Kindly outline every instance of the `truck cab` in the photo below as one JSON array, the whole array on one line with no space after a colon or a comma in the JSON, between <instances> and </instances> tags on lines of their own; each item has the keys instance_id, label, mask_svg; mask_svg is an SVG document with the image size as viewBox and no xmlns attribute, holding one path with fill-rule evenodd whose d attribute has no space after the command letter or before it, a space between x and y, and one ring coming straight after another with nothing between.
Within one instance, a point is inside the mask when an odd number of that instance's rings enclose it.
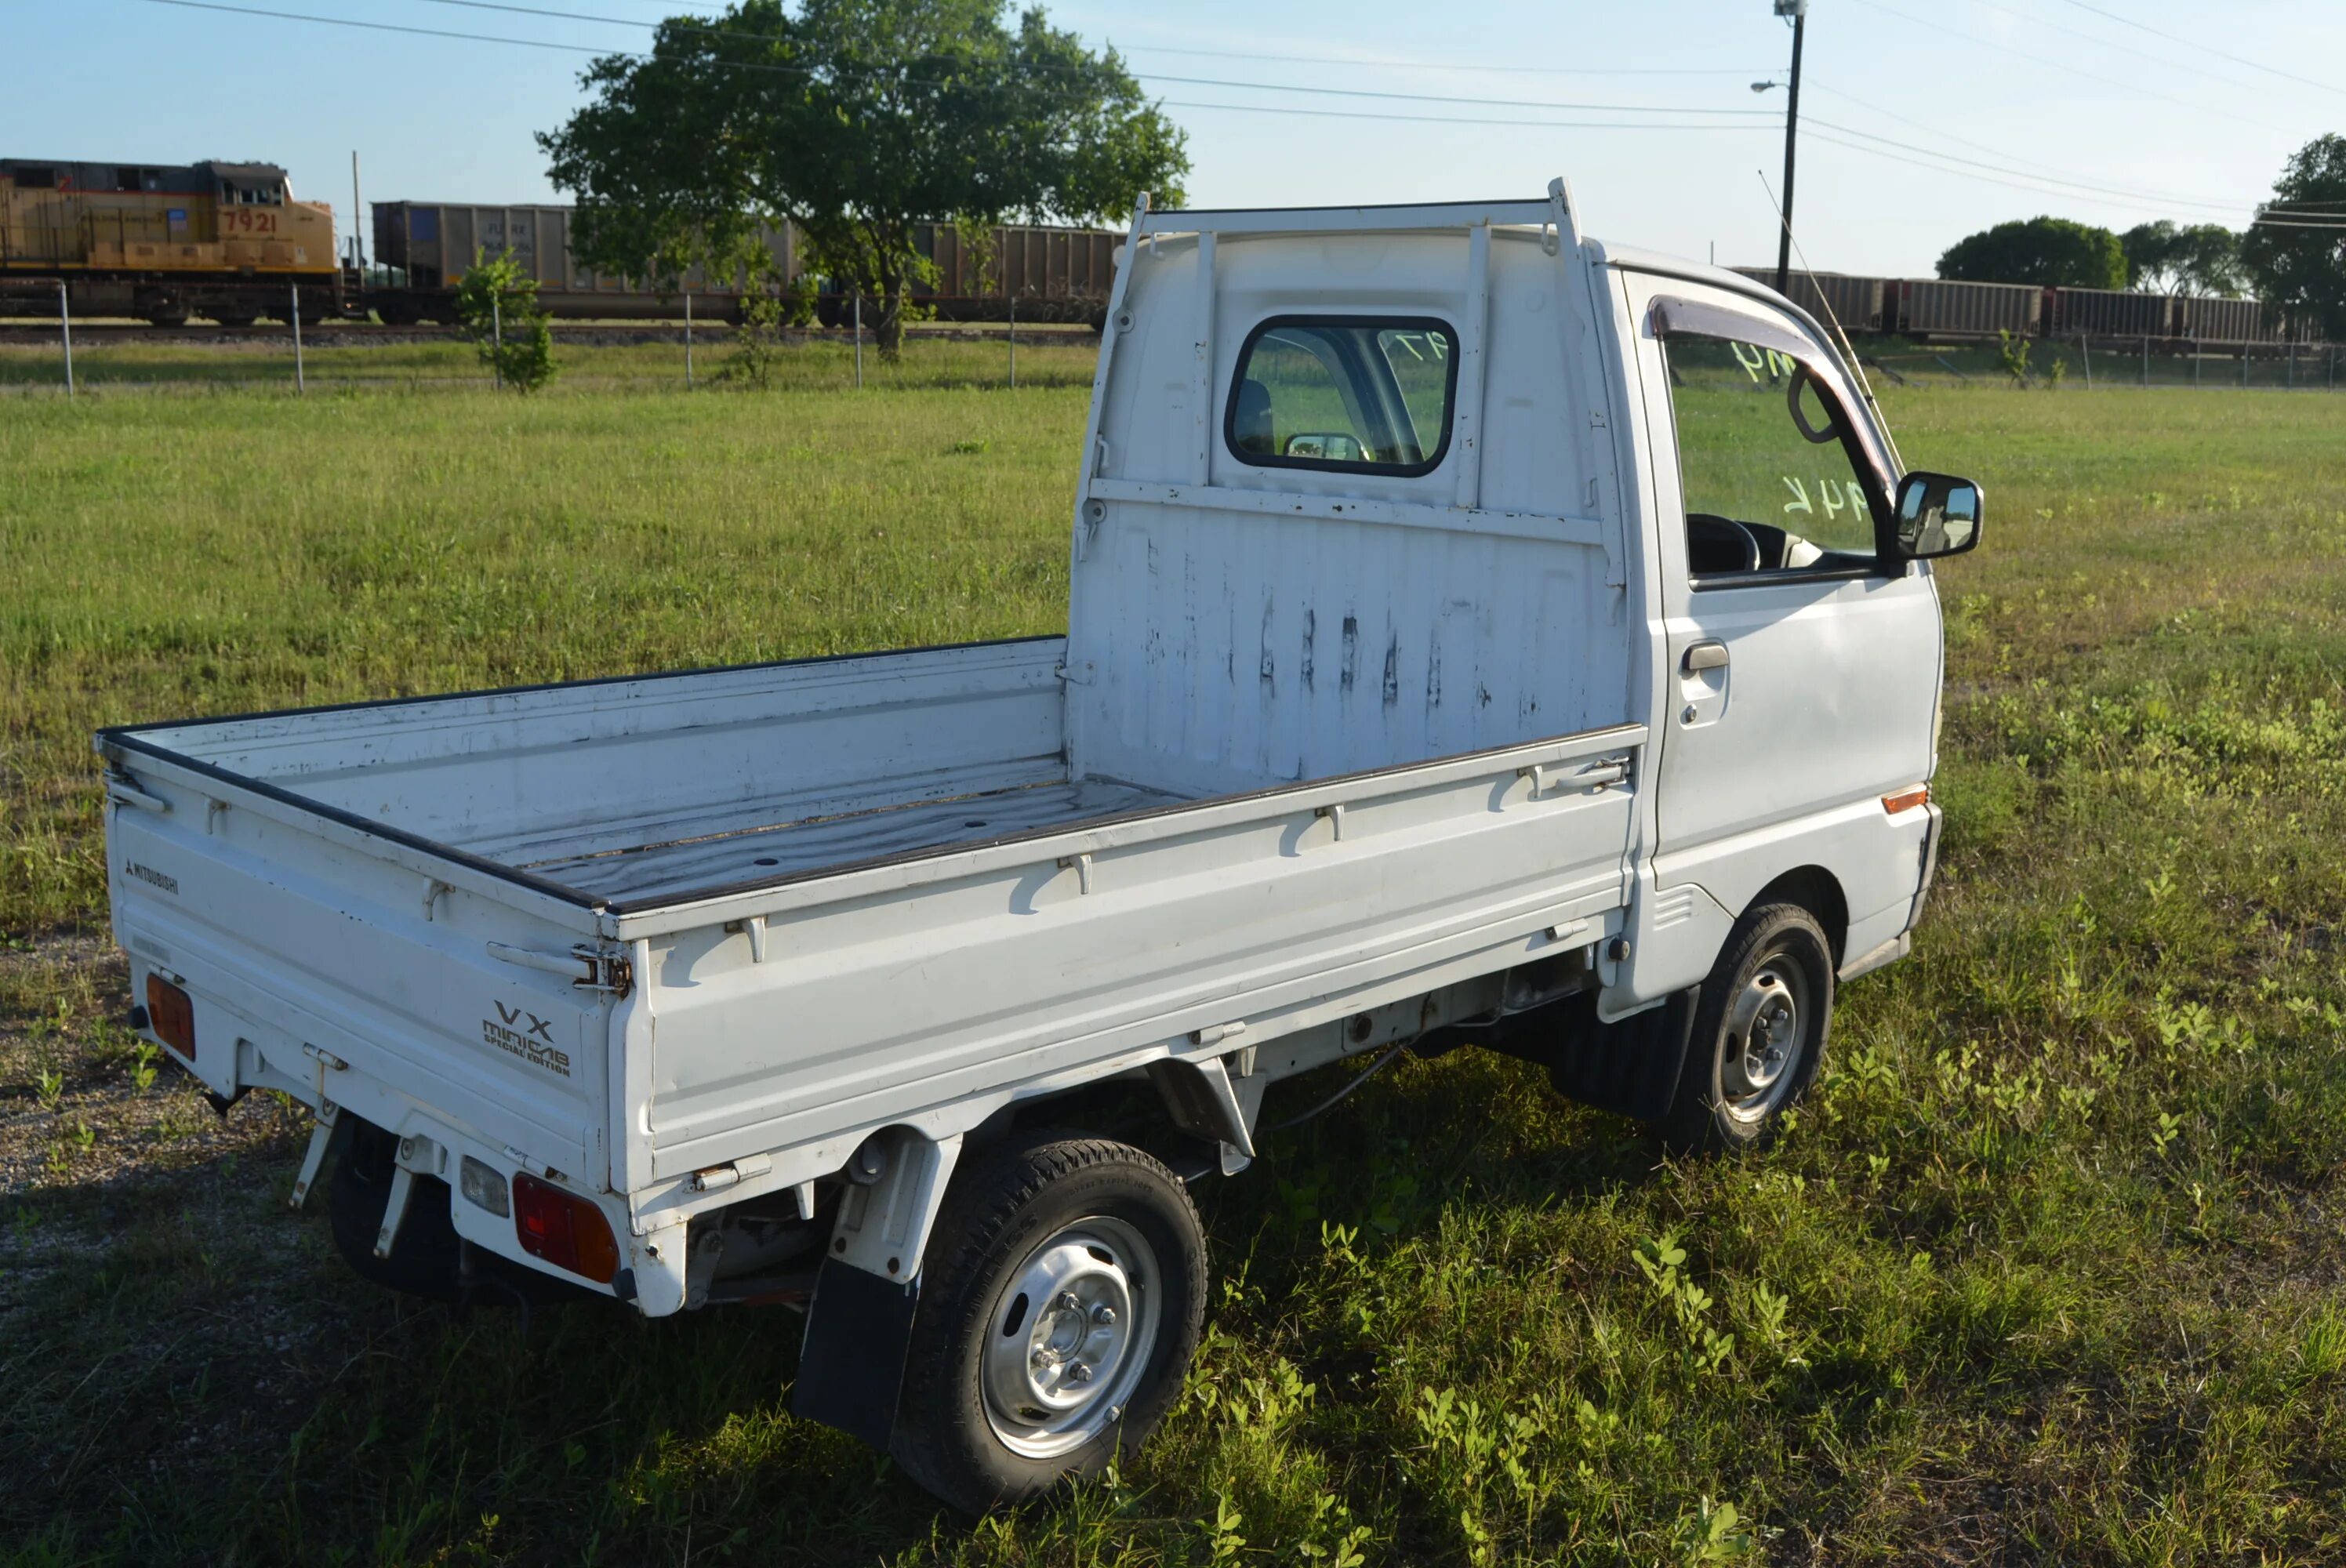
<instances>
[{"instance_id":1,"label":"truck cab","mask_svg":"<svg viewBox=\"0 0 2346 1568\"><path fill-rule=\"evenodd\" d=\"M335 1235L361 1271L409 1289L595 1294L647 1314L781 1301L808 1314L792 1409L868 1438L941 1498L977 1510L1099 1471L1169 1409L1201 1329L1207 1248L1188 1186L1246 1168L1280 1081L1362 1058L1316 1115L1400 1054L1479 1045L1540 1063L1560 1093L1651 1123L1676 1147L1731 1153L1772 1137L1824 1060L1836 987L1906 952L1933 873L1942 626L1930 561L1978 544L1978 487L1902 466L1849 354L1786 300L1735 275L1585 239L1562 182L1527 202L1138 214L1122 248L1073 491L1070 619L1063 636L105 730L114 917L148 1033L222 1099L265 1085L317 1114L297 1203L332 1157Z\"/></svg>"}]
</instances>

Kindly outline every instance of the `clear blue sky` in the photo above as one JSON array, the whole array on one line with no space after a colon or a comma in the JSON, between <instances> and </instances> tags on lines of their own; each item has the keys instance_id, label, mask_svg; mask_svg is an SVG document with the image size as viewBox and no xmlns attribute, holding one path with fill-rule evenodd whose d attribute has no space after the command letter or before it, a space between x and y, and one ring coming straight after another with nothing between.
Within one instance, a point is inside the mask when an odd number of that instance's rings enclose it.
<instances>
[{"instance_id":1,"label":"clear blue sky","mask_svg":"<svg viewBox=\"0 0 2346 1568\"><path fill-rule=\"evenodd\" d=\"M1749 83L1785 73L1791 36L1765 0L1424 4L1423 0L1185 1L1068 0L1051 14L1095 43L1115 42L1191 135L1193 202L1264 205L1535 195L1557 171L1572 178L1587 230L1614 239L1731 263L1773 260L1775 226L1756 170L1780 178L1783 91L1755 96ZM2151 217L2243 224L2292 149L2346 120L2346 7L2325 0L1811 0L1796 219L1803 247L1818 268L1923 275L1948 242L1990 222L2046 211L2121 228ZM133 0L16 0L0 6L11 69L0 106L0 155L150 163L220 157L284 163L299 194L350 208L350 150L361 153L365 198L491 202L556 200L531 137L573 109L585 53L363 30ZM424 0L249 0L260 8L614 51L645 46L648 30ZM648 22L687 8L671 0L513 0L515 5ZM1308 87L1432 97L1373 98L1285 90ZM1630 120L1701 128L1612 128Z\"/></svg>"}]
</instances>

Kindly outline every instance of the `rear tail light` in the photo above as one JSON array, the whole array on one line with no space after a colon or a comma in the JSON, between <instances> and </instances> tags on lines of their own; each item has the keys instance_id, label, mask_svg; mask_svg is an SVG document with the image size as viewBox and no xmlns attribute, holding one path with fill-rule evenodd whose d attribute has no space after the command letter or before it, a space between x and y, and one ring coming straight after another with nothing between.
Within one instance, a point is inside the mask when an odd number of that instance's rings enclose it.
<instances>
[{"instance_id":1,"label":"rear tail light","mask_svg":"<svg viewBox=\"0 0 2346 1568\"><path fill-rule=\"evenodd\" d=\"M1930 789L1927 784L1915 786L1882 798L1882 804L1886 813L1894 815L1927 805L1930 799Z\"/></svg>"},{"instance_id":2,"label":"rear tail light","mask_svg":"<svg viewBox=\"0 0 2346 1568\"><path fill-rule=\"evenodd\" d=\"M192 1062L197 1053L191 999L183 989L152 972L147 981L147 1011L148 1026L159 1041Z\"/></svg>"},{"instance_id":3,"label":"rear tail light","mask_svg":"<svg viewBox=\"0 0 2346 1568\"><path fill-rule=\"evenodd\" d=\"M515 1223L519 1245L530 1255L598 1283L609 1283L617 1270L617 1247L608 1222L598 1207L527 1174L516 1175L511 1186Z\"/></svg>"}]
</instances>

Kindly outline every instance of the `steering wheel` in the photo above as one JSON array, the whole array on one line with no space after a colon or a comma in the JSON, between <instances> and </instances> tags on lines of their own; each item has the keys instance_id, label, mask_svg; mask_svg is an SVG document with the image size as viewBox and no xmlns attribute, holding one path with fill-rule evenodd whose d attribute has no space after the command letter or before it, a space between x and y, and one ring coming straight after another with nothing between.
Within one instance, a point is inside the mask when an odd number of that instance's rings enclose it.
<instances>
[{"instance_id":1,"label":"steering wheel","mask_svg":"<svg viewBox=\"0 0 2346 1568\"><path fill-rule=\"evenodd\" d=\"M1707 533L1718 543L1739 552L1740 565L1732 570L1755 573L1762 568L1762 551L1757 536L1743 524L1734 519L1709 514L1689 514L1688 519L1690 544L1698 532Z\"/></svg>"}]
</instances>

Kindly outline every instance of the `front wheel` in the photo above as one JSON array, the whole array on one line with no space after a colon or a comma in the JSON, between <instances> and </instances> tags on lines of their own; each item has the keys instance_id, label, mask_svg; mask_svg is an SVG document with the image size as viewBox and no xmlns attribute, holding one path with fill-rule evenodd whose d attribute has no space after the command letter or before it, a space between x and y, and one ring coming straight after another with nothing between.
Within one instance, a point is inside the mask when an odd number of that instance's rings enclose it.
<instances>
[{"instance_id":1,"label":"front wheel","mask_svg":"<svg viewBox=\"0 0 2346 1568\"><path fill-rule=\"evenodd\" d=\"M1004 1147L960 1176L933 1227L891 1451L907 1474L934 1495L969 1513L1033 1497L1070 1478L1089 1477L1145 1440L1176 1400L1200 1333L1205 1293L1205 1247L1194 1207L1178 1178L1144 1151L1107 1140L1048 1135Z\"/></svg>"},{"instance_id":2,"label":"front wheel","mask_svg":"<svg viewBox=\"0 0 2346 1568\"><path fill-rule=\"evenodd\" d=\"M1831 943L1812 914L1801 906L1781 902L1751 909L1738 921L1702 990L1676 1096L1662 1129L1669 1144L1692 1153L1760 1147L1777 1135L1782 1115L1804 1093L1821 1062L1827 1038L1835 980Z\"/></svg>"}]
</instances>

